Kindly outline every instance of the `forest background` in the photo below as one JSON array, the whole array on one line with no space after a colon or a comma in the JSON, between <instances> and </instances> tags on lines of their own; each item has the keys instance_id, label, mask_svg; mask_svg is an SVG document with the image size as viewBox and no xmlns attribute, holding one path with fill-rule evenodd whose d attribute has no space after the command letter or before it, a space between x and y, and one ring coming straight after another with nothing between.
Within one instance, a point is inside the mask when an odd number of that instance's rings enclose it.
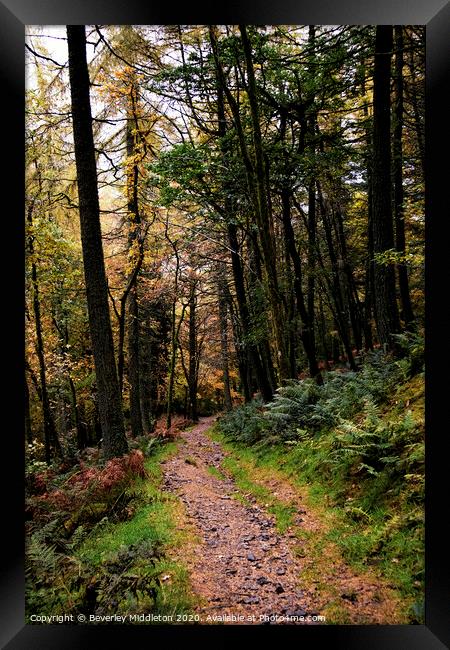
<instances>
[{"instance_id":1,"label":"forest background","mask_svg":"<svg viewBox=\"0 0 450 650\"><path fill-rule=\"evenodd\" d=\"M88 76L82 70L84 35L73 30L68 51L49 44L56 41L65 47L65 30L30 27L28 41L26 220L26 435L29 478L34 490L50 494L48 466L58 474L74 470L84 451L101 445L104 460L123 456L139 439L170 432L181 416L187 423L220 411L231 412L221 427L230 438L249 445L273 439L302 446L304 439L318 442L311 474L333 473L344 458L343 476L356 472L362 483L376 478L375 504L384 488L406 479L406 513L379 534L387 537L406 525L420 529L423 494L423 413L409 407L423 398L424 236L424 28L418 26L227 26L89 26L86 31L89 67ZM403 392L396 401L395 424L380 410L399 385ZM355 430L341 421L356 414L363 418ZM364 519L368 510L355 505L351 517ZM417 565L412 581L419 590L422 570ZM336 447L331 466L327 444ZM416 535L414 552L420 550L421 535ZM330 430L331 438L315 435Z\"/></svg>"}]
</instances>

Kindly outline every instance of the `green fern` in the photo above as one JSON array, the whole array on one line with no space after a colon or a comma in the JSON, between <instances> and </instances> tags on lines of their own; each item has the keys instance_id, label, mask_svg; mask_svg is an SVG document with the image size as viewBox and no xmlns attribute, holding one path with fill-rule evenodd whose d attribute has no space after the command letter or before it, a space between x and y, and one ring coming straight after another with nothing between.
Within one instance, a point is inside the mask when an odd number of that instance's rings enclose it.
<instances>
[{"instance_id":1,"label":"green fern","mask_svg":"<svg viewBox=\"0 0 450 650\"><path fill-rule=\"evenodd\" d=\"M252 445L262 440L270 428L269 422L263 410L263 403L258 399L237 408L230 412L220 419L219 425L222 432L227 438L250 445Z\"/></svg>"},{"instance_id":2,"label":"green fern","mask_svg":"<svg viewBox=\"0 0 450 650\"><path fill-rule=\"evenodd\" d=\"M42 538L41 534L34 534L29 538L26 550L26 576L30 579L34 578L41 582L43 582L52 577L55 573L59 558L59 554L57 553L55 544L47 544Z\"/></svg>"}]
</instances>

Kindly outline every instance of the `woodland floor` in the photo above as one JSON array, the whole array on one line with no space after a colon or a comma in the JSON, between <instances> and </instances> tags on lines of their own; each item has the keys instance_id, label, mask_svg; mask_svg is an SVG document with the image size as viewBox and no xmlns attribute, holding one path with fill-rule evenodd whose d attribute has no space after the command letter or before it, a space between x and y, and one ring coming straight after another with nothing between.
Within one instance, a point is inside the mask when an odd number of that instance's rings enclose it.
<instances>
[{"instance_id":1,"label":"woodland floor","mask_svg":"<svg viewBox=\"0 0 450 650\"><path fill-rule=\"evenodd\" d=\"M327 614L338 609L345 613L345 621L351 624L391 624L404 622L398 614L401 608L396 592L368 569L364 575L355 573L331 547L324 547L322 559L311 550L322 538L325 524L319 514L305 504L306 497L283 476L276 472L254 472L251 480L265 486L281 502L292 508L292 524L282 534L277 529L275 517L251 494L242 494L231 474L222 466L228 453L219 443L212 440L207 433L215 418L201 418L199 425L182 433L177 453L163 463L164 489L176 495L182 502L177 523L188 535L188 543L172 552L189 570L191 586L198 604L195 611L203 624L222 622L236 623L226 617L245 617L237 623L246 624L267 622L262 616L272 617L272 623L317 624L331 622ZM311 574L312 562L319 564ZM325 616L325 620L317 620L316 616Z\"/></svg>"}]
</instances>

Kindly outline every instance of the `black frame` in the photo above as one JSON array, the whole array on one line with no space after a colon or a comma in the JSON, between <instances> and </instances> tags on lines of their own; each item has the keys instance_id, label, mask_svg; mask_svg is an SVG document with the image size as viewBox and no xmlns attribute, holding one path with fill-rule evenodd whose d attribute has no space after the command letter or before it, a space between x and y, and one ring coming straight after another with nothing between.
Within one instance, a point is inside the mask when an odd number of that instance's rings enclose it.
<instances>
[{"instance_id":1,"label":"black frame","mask_svg":"<svg viewBox=\"0 0 450 650\"><path fill-rule=\"evenodd\" d=\"M448 304L446 300L448 239L440 233L448 217L448 172L450 103L448 99L450 50L450 3L445 0L351 0L309 0L298 4L291 0L277 0L273 8L268 0L258 8L249 0L234 0L219 9L188 6L177 10L130 0L122 4L93 0L87 5L67 0L3 0L0 4L0 66L2 97L3 137L11 133L14 139L2 151L7 163L3 176L2 204L8 206L2 222L12 230L3 238L12 255L1 277L8 279L1 288L10 290L3 303L8 309L6 344L12 354L10 362L3 365L3 376L7 378L5 406L1 416L13 415L10 427L4 427L5 460L12 472L2 490L3 540L7 547L2 556L4 566L0 582L0 644L11 650L54 650L97 647L101 643L134 643L136 648L153 643L198 643L203 640L225 646L239 639L246 643L264 640L292 641L310 647L317 644L350 650L363 648L367 650L437 650L450 646L450 560L450 551L443 529L446 501L447 456L443 447L448 438L445 371L442 378L439 371L445 365L446 340L450 327ZM426 580L425 625L347 626L121 626L24 625L24 536L22 520L24 464L21 403L23 392L23 295L24 221L23 217L24 123L24 26L36 24L175 24L230 23L269 24L421 24L427 27L426 190L426 343L427 363L426 396L427 437L426 468ZM442 149L443 161L437 157Z\"/></svg>"}]
</instances>

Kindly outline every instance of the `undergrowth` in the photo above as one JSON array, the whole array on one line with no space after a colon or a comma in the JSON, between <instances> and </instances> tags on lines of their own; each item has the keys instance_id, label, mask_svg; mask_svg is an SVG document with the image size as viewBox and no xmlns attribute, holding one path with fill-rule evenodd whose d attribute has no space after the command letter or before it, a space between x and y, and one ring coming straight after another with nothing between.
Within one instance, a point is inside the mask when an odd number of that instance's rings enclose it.
<instances>
[{"instance_id":1,"label":"undergrowth","mask_svg":"<svg viewBox=\"0 0 450 650\"><path fill-rule=\"evenodd\" d=\"M161 476L160 461L176 451L176 443L155 442L142 439L128 455L102 464L95 455L63 474L55 468L30 472L27 477L27 508L28 514L26 556L26 613L28 621L32 614L46 615L75 614L89 615L130 614L181 614L191 611L192 605L186 568L167 558L167 548L181 541L174 525L174 498L160 489Z\"/></svg>"},{"instance_id":2,"label":"undergrowth","mask_svg":"<svg viewBox=\"0 0 450 650\"><path fill-rule=\"evenodd\" d=\"M370 565L378 570L401 595L408 610L408 622L423 623L424 557L424 405L423 348L418 337L410 336L399 342L406 348L406 355L398 361L379 352L369 355L360 372L330 372L326 376L322 387L309 380L294 382L278 390L272 403L265 406L258 401L247 404L222 417L217 425L221 438L239 452L235 456L244 459L248 456L262 466L275 468L285 473L298 485L308 487L311 504L325 504L333 513L333 524L326 537L338 546L347 562L361 569Z\"/></svg>"}]
</instances>

